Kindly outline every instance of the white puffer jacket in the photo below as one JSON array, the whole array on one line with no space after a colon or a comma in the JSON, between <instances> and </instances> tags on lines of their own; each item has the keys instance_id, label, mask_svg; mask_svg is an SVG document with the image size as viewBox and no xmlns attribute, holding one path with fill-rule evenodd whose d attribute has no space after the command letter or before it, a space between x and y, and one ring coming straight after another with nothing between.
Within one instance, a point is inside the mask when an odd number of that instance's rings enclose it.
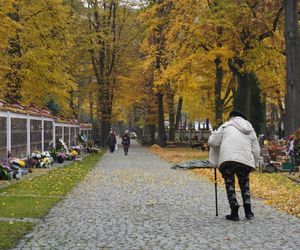
<instances>
[{"instance_id":1,"label":"white puffer jacket","mask_svg":"<svg viewBox=\"0 0 300 250\"><path fill-rule=\"evenodd\" d=\"M260 147L257 138L256 134L250 122L240 117L233 117L227 122L220 126L217 131L213 131L211 136L209 138L208 143L210 147L214 147L214 149L220 149L215 152L219 152L218 167L224 162L231 161L239 162L251 167L255 168L260 157Z\"/></svg>"}]
</instances>

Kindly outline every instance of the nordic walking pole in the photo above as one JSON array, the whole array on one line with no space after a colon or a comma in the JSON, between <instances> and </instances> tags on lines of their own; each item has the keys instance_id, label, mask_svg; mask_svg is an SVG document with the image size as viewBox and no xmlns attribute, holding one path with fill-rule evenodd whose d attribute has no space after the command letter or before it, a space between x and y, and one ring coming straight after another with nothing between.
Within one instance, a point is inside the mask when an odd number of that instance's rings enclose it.
<instances>
[{"instance_id":1,"label":"nordic walking pole","mask_svg":"<svg viewBox=\"0 0 300 250\"><path fill-rule=\"evenodd\" d=\"M214 167L214 174L215 188L215 200L216 212L216 216L218 216L218 207L217 192L217 169L218 168Z\"/></svg>"}]
</instances>

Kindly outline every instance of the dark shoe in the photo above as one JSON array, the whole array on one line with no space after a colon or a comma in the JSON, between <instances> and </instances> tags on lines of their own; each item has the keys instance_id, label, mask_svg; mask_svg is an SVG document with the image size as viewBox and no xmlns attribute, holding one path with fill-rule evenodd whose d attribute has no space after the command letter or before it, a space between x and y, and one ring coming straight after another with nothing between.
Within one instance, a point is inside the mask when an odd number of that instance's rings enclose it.
<instances>
[{"instance_id":1,"label":"dark shoe","mask_svg":"<svg viewBox=\"0 0 300 250\"><path fill-rule=\"evenodd\" d=\"M228 220L237 221L239 221L239 217L238 212L239 206L235 206L231 208L231 213L230 215L226 215L226 217L224 217Z\"/></svg>"},{"instance_id":2,"label":"dark shoe","mask_svg":"<svg viewBox=\"0 0 300 250\"><path fill-rule=\"evenodd\" d=\"M251 204L244 204L244 208L245 214L246 219L251 220L254 216L253 212L251 210Z\"/></svg>"}]
</instances>

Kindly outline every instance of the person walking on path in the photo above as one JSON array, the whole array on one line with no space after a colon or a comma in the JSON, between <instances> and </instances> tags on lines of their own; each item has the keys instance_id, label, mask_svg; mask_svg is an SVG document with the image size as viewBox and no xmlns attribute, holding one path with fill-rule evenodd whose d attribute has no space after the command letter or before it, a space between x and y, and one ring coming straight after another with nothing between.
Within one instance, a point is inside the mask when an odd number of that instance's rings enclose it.
<instances>
[{"instance_id":1,"label":"person walking on path","mask_svg":"<svg viewBox=\"0 0 300 250\"><path fill-rule=\"evenodd\" d=\"M127 130L125 130L125 132L123 136L122 137L122 143L125 156L126 155L128 155L128 152L130 144L130 140L129 131Z\"/></svg>"},{"instance_id":2,"label":"person walking on path","mask_svg":"<svg viewBox=\"0 0 300 250\"><path fill-rule=\"evenodd\" d=\"M109 135L107 139L107 144L109 148L111 154L112 153L113 153L115 149L117 141L116 142L116 137L113 130L111 130Z\"/></svg>"},{"instance_id":3,"label":"person walking on path","mask_svg":"<svg viewBox=\"0 0 300 250\"><path fill-rule=\"evenodd\" d=\"M260 158L260 146L255 132L250 122L248 122L244 114L239 111L232 111L230 114L230 120L222 124L217 131L213 132L208 141L209 146L212 147L212 151L217 153L217 157L209 155L213 159L217 158L217 164L225 182L227 196L231 210L231 214L226 216L226 219L235 221L239 221L238 209L239 211L239 204L236 198L235 185L235 175L237 176L242 196L246 220L255 217L251 209L251 197L249 183L249 173L255 170L256 164Z\"/></svg>"}]
</instances>

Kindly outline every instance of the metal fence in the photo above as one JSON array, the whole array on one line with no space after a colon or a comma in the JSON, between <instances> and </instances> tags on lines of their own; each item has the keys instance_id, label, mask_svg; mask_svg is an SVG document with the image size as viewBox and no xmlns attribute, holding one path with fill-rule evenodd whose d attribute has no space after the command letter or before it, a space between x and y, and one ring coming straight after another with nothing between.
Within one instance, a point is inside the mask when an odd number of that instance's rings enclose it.
<instances>
[{"instance_id":1,"label":"metal fence","mask_svg":"<svg viewBox=\"0 0 300 250\"><path fill-rule=\"evenodd\" d=\"M4 155L6 155L7 151L7 118L5 117L0 117L0 158Z\"/></svg>"},{"instance_id":2,"label":"metal fence","mask_svg":"<svg viewBox=\"0 0 300 250\"><path fill-rule=\"evenodd\" d=\"M42 121L40 120L30 120L30 152L35 152L33 151L40 150L42 147L42 132L41 134L42 128Z\"/></svg>"},{"instance_id":3,"label":"metal fence","mask_svg":"<svg viewBox=\"0 0 300 250\"><path fill-rule=\"evenodd\" d=\"M85 135L88 140L92 139L92 127L85 127L75 123L68 123L58 122L53 119L48 117L36 116L25 114L15 113L8 111L0 111L0 160L6 159L9 151L13 157L22 158L28 157L33 152L37 150L42 151L49 150L51 144L55 147L55 139L63 138L63 139L68 147L74 146L78 144L77 139L77 134Z\"/></svg>"},{"instance_id":4,"label":"metal fence","mask_svg":"<svg viewBox=\"0 0 300 250\"><path fill-rule=\"evenodd\" d=\"M10 134L7 134L9 139L9 135L10 135L10 151L12 155L21 158L26 157L27 147L27 121L26 119L18 118L11 118L11 122L10 123L11 125L10 130Z\"/></svg>"},{"instance_id":5,"label":"metal fence","mask_svg":"<svg viewBox=\"0 0 300 250\"><path fill-rule=\"evenodd\" d=\"M44 132L44 139L43 137L44 145L44 150L49 150L51 143L53 140L53 122L49 121L44 121L44 128L43 126Z\"/></svg>"}]
</instances>

